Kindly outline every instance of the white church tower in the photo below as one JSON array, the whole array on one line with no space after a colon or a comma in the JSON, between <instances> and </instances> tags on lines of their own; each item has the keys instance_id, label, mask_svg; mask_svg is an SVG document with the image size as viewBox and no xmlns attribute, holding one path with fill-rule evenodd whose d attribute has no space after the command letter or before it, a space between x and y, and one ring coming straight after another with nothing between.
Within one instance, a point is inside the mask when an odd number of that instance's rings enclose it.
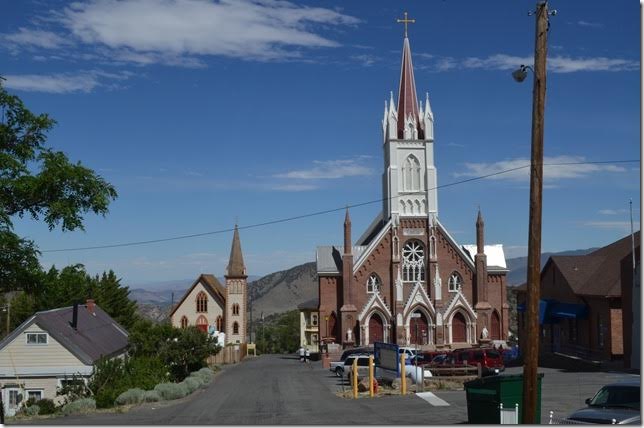
<instances>
[{"instance_id":1,"label":"white church tower","mask_svg":"<svg viewBox=\"0 0 644 428\"><path fill-rule=\"evenodd\" d=\"M393 93L390 94L389 106L385 100L385 110L382 124L385 169L383 177L384 220L397 217L428 217L430 224L434 224L438 213L437 200L437 173L434 163L434 146L433 117L428 93L425 98L424 107L418 103L409 40L405 31L401 69L400 84L397 109L394 104Z\"/></svg>"}]
</instances>

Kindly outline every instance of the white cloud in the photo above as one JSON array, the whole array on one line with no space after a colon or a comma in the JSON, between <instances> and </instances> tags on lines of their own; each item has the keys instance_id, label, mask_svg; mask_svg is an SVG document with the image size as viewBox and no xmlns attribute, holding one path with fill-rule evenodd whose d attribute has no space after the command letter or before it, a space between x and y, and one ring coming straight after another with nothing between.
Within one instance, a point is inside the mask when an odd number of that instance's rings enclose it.
<instances>
[{"instance_id":1,"label":"white cloud","mask_svg":"<svg viewBox=\"0 0 644 428\"><path fill-rule=\"evenodd\" d=\"M601 209L603 210L599 210L599 214L604 215L617 215L626 213L628 211L625 209L617 209L619 210L611 209Z\"/></svg>"},{"instance_id":2,"label":"white cloud","mask_svg":"<svg viewBox=\"0 0 644 428\"><path fill-rule=\"evenodd\" d=\"M582 71L626 71L639 69L639 62L631 60L624 59L600 57L580 58L574 58L559 55L548 57L548 71L555 73L566 73ZM522 64L533 64L533 58L529 56L522 57L503 54L496 54L485 58L470 57L462 61L463 67L470 68L478 68L494 70L513 70L518 68Z\"/></svg>"},{"instance_id":3,"label":"white cloud","mask_svg":"<svg viewBox=\"0 0 644 428\"><path fill-rule=\"evenodd\" d=\"M585 20L579 20L577 23L577 25L585 27L598 28L602 28L603 26L603 24L599 23L584 21Z\"/></svg>"},{"instance_id":4,"label":"white cloud","mask_svg":"<svg viewBox=\"0 0 644 428\"><path fill-rule=\"evenodd\" d=\"M107 83L111 80L124 80L129 78L132 74L128 72L112 73L105 72L98 70L92 70L73 73L43 74L9 75L4 76L6 79L5 86L11 89L32 92L41 92L57 94L70 93L88 93L100 86L111 87L115 87L114 83Z\"/></svg>"},{"instance_id":5,"label":"white cloud","mask_svg":"<svg viewBox=\"0 0 644 428\"><path fill-rule=\"evenodd\" d=\"M361 160L365 157L360 157L355 159L320 161L313 161L314 165L311 169L295 170L280 174L274 176L278 178L301 179L305 180L318 179L336 179L355 176L367 176L373 174L373 170L365 165L361 164Z\"/></svg>"},{"instance_id":6,"label":"white cloud","mask_svg":"<svg viewBox=\"0 0 644 428\"><path fill-rule=\"evenodd\" d=\"M300 6L287 1L267 0L224 0L214 1L192 0L129 0L125 1L109 0L92 0L73 3L55 16L76 39L87 45L110 48L117 59L143 64L162 62L177 65L184 61L200 63L196 57L207 55L225 56L253 60L268 60L292 58L301 56L300 48L339 47L337 42L317 34L314 27L322 25L340 26L357 24L360 20L328 8Z\"/></svg>"},{"instance_id":7,"label":"white cloud","mask_svg":"<svg viewBox=\"0 0 644 428\"><path fill-rule=\"evenodd\" d=\"M70 45L70 41L53 32L49 31L21 27L17 32L9 34L0 34L0 40L8 45L13 50L20 48L18 47L53 49L58 49Z\"/></svg>"},{"instance_id":8,"label":"white cloud","mask_svg":"<svg viewBox=\"0 0 644 428\"><path fill-rule=\"evenodd\" d=\"M359 55L355 55L351 56L351 59L361 63L363 66L367 66L367 67L372 65L376 62L380 60L380 58L374 55L365 54L361 54Z\"/></svg>"},{"instance_id":9,"label":"white cloud","mask_svg":"<svg viewBox=\"0 0 644 428\"><path fill-rule=\"evenodd\" d=\"M318 189L318 186L313 185L309 184L277 184L275 185L269 186L270 191L271 190L277 191L296 192L309 191Z\"/></svg>"},{"instance_id":10,"label":"white cloud","mask_svg":"<svg viewBox=\"0 0 644 428\"><path fill-rule=\"evenodd\" d=\"M599 172L623 172L627 170L620 166L609 164L579 164L585 161L584 156L564 156L544 157L544 181L552 181L564 179L570 179L583 178ZM466 171L453 174L457 177L478 177L502 172L508 170L513 170L505 173L492 176L488 179L519 181L528 181L530 172L529 166L530 164L530 159L519 158L489 163L465 163Z\"/></svg>"}]
</instances>

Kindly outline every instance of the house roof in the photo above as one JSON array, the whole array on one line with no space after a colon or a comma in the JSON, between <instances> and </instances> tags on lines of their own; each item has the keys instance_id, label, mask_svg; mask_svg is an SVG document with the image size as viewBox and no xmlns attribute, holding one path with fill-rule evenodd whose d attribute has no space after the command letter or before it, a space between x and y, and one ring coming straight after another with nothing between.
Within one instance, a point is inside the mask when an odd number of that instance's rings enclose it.
<instances>
[{"instance_id":1,"label":"house roof","mask_svg":"<svg viewBox=\"0 0 644 428\"><path fill-rule=\"evenodd\" d=\"M38 312L25 321L8 336L0 342L0 351L31 325L36 324L67 349L85 364L92 365L102 357L109 357L122 353L128 347L128 334L126 330L98 306L94 304L94 314L90 313L86 305L78 305L77 329L71 326L73 315L73 306Z\"/></svg>"},{"instance_id":2,"label":"house roof","mask_svg":"<svg viewBox=\"0 0 644 428\"><path fill-rule=\"evenodd\" d=\"M548 263L553 263L560 271L575 294L617 297L621 296L621 280L620 261L632 251L631 236L627 235L623 238L586 255L574 256L551 256L544 269L544 271ZM640 231L635 233L635 246L640 247Z\"/></svg>"},{"instance_id":3,"label":"house roof","mask_svg":"<svg viewBox=\"0 0 644 428\"><path fill-rule=\"evenodd\" d=\"M208 293L215 299L220 301L223 305L225 303L226 289L213 274L201 274L187 290L179 302L172 310L169 315L171 317L182 304L187 297L198 284L202 284Z\"/></svg>"},{"instance_id":4,"label":"house roof","mask_svg":"<svg viewBox=\"0 0 644 428\"><path fill-rule=\"evenodd\" d=\"M319 298L316 298L309 300L302 303L298 305L298 309L303 310L315 310L317 311L319 307Z\"/></svg>"}]
</instances>

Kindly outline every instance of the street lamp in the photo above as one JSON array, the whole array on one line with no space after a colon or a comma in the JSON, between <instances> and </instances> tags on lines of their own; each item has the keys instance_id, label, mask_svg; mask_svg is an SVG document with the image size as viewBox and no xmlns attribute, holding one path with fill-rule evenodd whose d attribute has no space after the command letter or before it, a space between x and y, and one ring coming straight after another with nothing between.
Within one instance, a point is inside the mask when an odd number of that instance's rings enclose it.
<instances>
[{"instance_id":1,"label":"street lamp","mask_svg":"<svg viewBox=\"0 0 644 428\"><path fill-rule=\"evenodd\" d=\"M512 76L516 82L520 83L524 81L527 76L527 69L530 69L534 74L534 70L532 67L524 65L520 65L519 69L515 70L512 74Z\"/></svg>"}]
</instances>

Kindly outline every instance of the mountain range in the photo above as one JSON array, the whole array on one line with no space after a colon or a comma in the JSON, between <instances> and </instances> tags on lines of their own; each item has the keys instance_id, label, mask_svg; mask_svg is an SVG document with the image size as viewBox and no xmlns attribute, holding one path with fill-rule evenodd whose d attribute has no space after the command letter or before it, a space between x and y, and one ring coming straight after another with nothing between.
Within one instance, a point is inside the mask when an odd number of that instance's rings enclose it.
<instances>
[{"instance_id":1,"label":"mountain range","mask_svg":"<svg viewBox=\"0 0 644 428\"><path fill-rule=\"evenodd\" d=\"M249 277L248 288L250 316L252 320L259 320L262 314L266 316L287 311L296 308L299 304L318 297L318 288L315 262L310 262L285 270L276 272L260 277ZM139 307L139 312L144 316L155 321L160 321L166 318L170 311L173 302L178 302L188 288L193 283L194 279L186 279L138 284L130 292L130 298L136 301ZM506 263L509 270L506 283L510 286L517 286L525 282L527 277L527 256L507 259ZM593 251L597 248L592 248L550 253L541 253L541 267L545 264L548 258L553 255L583 255ZM218 279L224 284L223 277Z\"/></svg>"}]
</instances>

